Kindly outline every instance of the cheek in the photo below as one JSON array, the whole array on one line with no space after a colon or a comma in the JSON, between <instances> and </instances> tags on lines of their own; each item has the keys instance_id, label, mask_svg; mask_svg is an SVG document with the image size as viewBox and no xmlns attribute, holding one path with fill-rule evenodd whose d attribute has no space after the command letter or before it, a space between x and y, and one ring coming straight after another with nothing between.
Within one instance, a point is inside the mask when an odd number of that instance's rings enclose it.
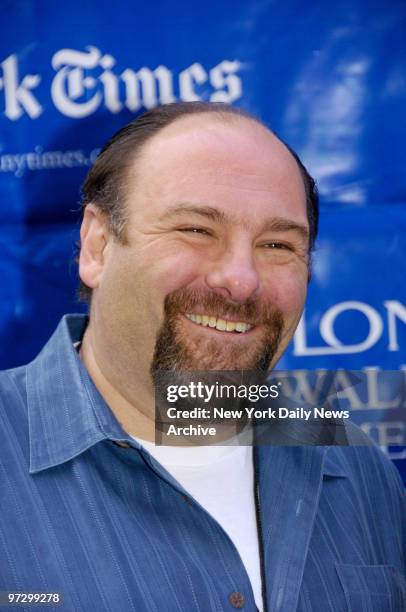
<instances>
[{"instance_id":1,"label":"cheek","mask_svg":"<svg viewBox=\"0 0 406 612\"><path fill-rule=\"evenodd\" d=\"M201 254L182 249L179 244L164 245L160 244L159 249L150 247L134 249L124 248L117 248L112 252L103 274L103 280L100 293L105 310L113 311L116 317L124 321L134 321L135 314L137 325L145 333L154 333L162 322L164 300L167 295L180 288L193 284L201 273L201 269L204 259Z\"/></svg>"},{"instance_id":2,"label":"cheek","mask_svg":"<svg viewBox=\"0 0 406 612\"><path fill-rule=\"evenodd\" d=\"M162 256L157 260L150 263L148 276L151 286L152 292L157 296L165 297L170 293L178 289L192 284L202 274L202 264L203 260L197 253L186 253L178 249L178 252L172 252Z\"/></svg>"},{"instance_id":3,"label":"cheek","mask_svg":"<svg viewBox=\"0 0 406 612\"><path fill-rule=\"evenodd\" d=\"M266 288L266 294L271 302L282 311L285 317L295 319L299 317L303 309L307 292L307 271L297 271L281 269L276 271L268 277Z\"/></svg>"}]
</instances>

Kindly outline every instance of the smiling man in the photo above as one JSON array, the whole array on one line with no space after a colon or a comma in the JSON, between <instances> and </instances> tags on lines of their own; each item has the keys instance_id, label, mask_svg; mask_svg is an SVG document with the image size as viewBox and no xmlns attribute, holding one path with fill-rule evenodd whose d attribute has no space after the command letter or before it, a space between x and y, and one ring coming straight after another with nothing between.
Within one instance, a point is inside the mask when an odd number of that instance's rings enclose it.
<instances>
[{"instance_id":1,"label":"smiling man","mask_svg":"<svg viewBox=\"0 0 406 612\"><path fill-rule=\"evenodd\" d=\"M278 360L293 335L303 309L308 279L310 233L315 234L315 227L309 227L309 220L317 219L316 198L313 181L280 140L259 123L227 107L196 105L174 105L148 114L119 134L101 155L85 182L84 189L85 208L81 236L80 275L83 283L93 291L90 321L82 343L81 355L96 385L107 395L113 409L117 397L126 430L135 433L140 424L134 417L134 405L150 415L154 413L150 370L226 370L267 368ZM158 129L131 155L132 166L116 169L116 156L124 143L132 147L155 114L168 124ZM118 200L109 193L115 187L102 183L110 167L110 182L124 183L124 192Z\"/></svg>"},{"instance_id":2,"label":"smiling man","mask_svg":"<svg viewBox=\"0 0 406 612\"><path fill-rule=\"evenodd\" d=\"M258 120L224 104L182 103L153 109L122 129L106 145L85 180L79 264L82 296L89 302L89 318L73 315L66 317L34 363L2 375L1 445L0 590L59 593L66 610L219 611L236 609L292 611L401 610L405 599L401 537L402 492L394 469L377 448L294 447L206 446L185 449L154 446L154 379L161 370L176 375L185 371L242 370L270 371L277 363L292 337L303 311L310 272L310 256L317 232L318 206L314 182L295 154Z\"/></svg>"}]
</instances>

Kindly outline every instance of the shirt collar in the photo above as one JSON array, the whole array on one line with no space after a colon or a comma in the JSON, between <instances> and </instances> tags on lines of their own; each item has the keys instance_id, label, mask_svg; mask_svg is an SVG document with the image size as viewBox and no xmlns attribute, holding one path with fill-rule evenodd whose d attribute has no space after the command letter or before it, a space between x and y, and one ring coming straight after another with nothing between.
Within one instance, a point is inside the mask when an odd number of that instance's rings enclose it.
<instances>
[{"instance_id":1,"label":"shirt collar","mask_svg":"<svg viewBox=\"0 0 406 612\"><path fill-rule=\"evenodd\" d=\"M27 366L27 394L30 444L30 473L34 473L69 461L103 439L109 439L119 442L132 442L132 446L138 446L124 431L92 381L73 344L81 339L88 321L86 315L66 315L62 319L52 337L35 360Z\"/></svg>"},{"instance_id":2,"label":"shirt collar","mask_svg":"<svg viewBox=\"0 0 406 612\"><path fill-rule=\"evenodd\" d=\"M340 446L329 446L326 451L323 469L323 474L328 477L335 478L333 477L339 478L348 477L348 471L344 463L345 449Z\"/></svg>"}]
</instances>

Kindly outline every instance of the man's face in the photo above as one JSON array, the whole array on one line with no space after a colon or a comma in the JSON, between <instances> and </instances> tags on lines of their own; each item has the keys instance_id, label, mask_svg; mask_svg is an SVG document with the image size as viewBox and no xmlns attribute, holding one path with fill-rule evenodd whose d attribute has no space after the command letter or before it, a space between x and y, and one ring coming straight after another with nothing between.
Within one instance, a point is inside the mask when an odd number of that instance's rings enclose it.
<instances>
[{"instance_id":1,"label":"man's face","mask_svg":"<svg viewBox=\"0 0 406 612\"><path fill-rule=\"evenodd\" d=\"M103 269L92 303L92 316L98 327L98 348L111 358L112 367L119 367L123 373L140 375L154 369L223 370L267 368L278 360L293 334L304 306L308 275L308 226L304 185L296 162L284 146L266 130L250 121L231 118L225 122L215 116L195 115L177 120L148 142L129 175L127 205L129 212L126 246L111 238L105 250Z\"/></svg>"}]
</instances>

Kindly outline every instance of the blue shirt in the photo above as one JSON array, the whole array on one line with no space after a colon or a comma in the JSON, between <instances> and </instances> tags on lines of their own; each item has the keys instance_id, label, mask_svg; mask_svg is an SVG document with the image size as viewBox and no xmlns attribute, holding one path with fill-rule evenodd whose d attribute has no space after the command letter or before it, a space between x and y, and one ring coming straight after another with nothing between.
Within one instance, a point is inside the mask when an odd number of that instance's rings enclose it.
<instances>
[{"instance_id":1,"label":"blue shirt","mask_svg":"<svg viewBox=\"0 0 406 612\"><path fill-rule=\"evenodd\" d=\"M54 609L75 611L200 612L256 610L250 581L235 546L219 524L140 446L125 433L93 383L72 344L81 338L87 320L81 315L66 316L40 355L30 365L1 373L0 382L0 591L62 593L64 603ZM403 489L395 469L376 447L261 447L256 449L260 526L268 610L281 612L400 611L406 606L402 542L404 534Z\"/></svg>"}]
</instances>

